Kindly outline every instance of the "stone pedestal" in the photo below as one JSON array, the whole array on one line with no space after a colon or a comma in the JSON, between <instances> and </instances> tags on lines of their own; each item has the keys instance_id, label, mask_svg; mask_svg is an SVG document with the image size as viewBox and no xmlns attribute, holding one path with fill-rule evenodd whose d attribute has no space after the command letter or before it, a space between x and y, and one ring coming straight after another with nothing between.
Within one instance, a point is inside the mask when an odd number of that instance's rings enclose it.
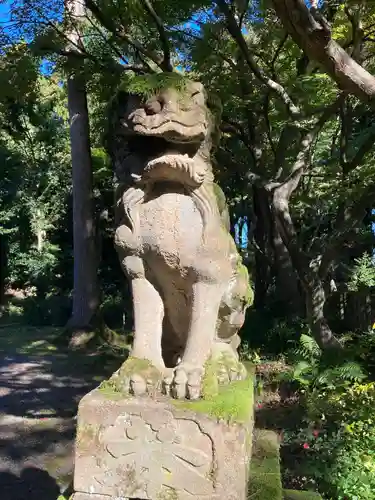
<instances>
[{"instance_id":1,"label":"stone pedestal","mask_svg":"<svg viewBox=\"0 0 375 500\"><path fill-rule=\"evenodd\" d=\"M74 500L125 500L129 499L154 500L246 500L253 420L252 401L252 385L248 385L248 393L244 394L242 380L242 398L249 398L241 403L249 411L239 412L247 417L238 422L227 423L228 410L225 406L225 399L215 401L179 402L160 395L154 399L129 397L124 399L115 394L109 395L96 389L83 398L79 406L74 479Z\"/></svg>"}]
</instances>

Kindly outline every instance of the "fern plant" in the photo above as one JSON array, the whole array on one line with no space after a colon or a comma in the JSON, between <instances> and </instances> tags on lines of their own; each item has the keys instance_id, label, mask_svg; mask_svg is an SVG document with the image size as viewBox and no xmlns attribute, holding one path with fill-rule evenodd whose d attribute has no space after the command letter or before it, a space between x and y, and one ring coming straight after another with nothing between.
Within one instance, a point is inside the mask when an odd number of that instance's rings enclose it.
<instances>
[{"instance_id":1,"label":"fern plant","mask_svg":"<svg viewBox=\"0 0 375 500\"><path fill-rule=\"evenodd\" d=\"M282 375L283 380L291 382L296 382L302 390L329 389L333 389L347 385L353 382L361 382L366 376L361 366L358 362L348 359L344 359L337 353L334 359L322 351L316 341L310 335L302 334L296 348L292 350L289 356L292 368L286 373Z\"/></svg>"}]
</instances>

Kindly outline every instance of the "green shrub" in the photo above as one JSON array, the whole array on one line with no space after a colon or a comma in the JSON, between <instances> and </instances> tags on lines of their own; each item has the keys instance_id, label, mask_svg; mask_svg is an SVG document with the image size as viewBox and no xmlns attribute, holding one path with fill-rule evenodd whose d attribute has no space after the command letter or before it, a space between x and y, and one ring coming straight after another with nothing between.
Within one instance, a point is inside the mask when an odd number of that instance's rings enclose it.
<instances>
[{"instance_id":1,"label":"green shrub","mask_svg":"<svg viewBox=\"0 0 375 500\"><path fill-rule=\"evenodd\" d=\"M316 341L310 335L302 334L297 347L290 352L288 358L292 368L291 370L282 374L281 378L290 382L296 382L299 386L302 392L306 393L314 391L314 397L316 391L334 391L341 387L348 387L351 383L363 380L366 376L360 364L356 360L348 359L338 352L330 352L326 353L322 351Z\"/></svg>"},{"instance_id":2,"label":"green shrub","mask_svg":"<svg viewBox=\"0 0 375 500\"><path fill-rule=\"evenodd\" d=\"M246 321L241 331L241 337L249 343L253 349L260 349L264 355L271 356L286 351L291 342L297 341L301 333L306 330L306 324L299 318L284 319L285 315L275 314L272 310L262 311L258 311L254 309L249 309L246 316Z\"/></svg>"},{"instance_id":3,"label":"green shrub","mask_svg":"<svg viewBox=\"0 0 375 500\"><path fill-rule=\"evenodd\" d=\"M44 298L28 297L19 302L23 309L23 322L35 326L64 326L69 318L71 313L72 303L70 297L57 295L48 295Z\"/></svg>"},{"instance_id":4,"label":"green shrub","mask_svg":"<svg viewBox=\"0 0 375 500\"><path fill-rule=\"evenodd\" d=\"M303 465L301 472L320 486L329 497L338 500L366 500L375 499L375 384L371 382L366 384L356 384L338 391L327 393L315 406L315 410L320 406L320 421L316 423L316 428L312 423L305 429L291 435L284 435L284 444L303 451L302 459Z\"/></svg>"}]
</instances>

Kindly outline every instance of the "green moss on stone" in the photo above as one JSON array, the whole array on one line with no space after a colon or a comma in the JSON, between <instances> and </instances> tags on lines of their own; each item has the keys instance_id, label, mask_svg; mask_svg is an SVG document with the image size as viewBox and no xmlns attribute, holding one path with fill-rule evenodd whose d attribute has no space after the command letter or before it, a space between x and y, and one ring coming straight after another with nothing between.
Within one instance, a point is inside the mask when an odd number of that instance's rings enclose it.
<instances>
[{"instance_id":1,"label":"green moss on stone","mask_svg":"<svg viewBox=\"0 0 375 500\"><path fill-rule=\"evenodd\" d=\"M254 433L252 459L251 457L248 493L248 498L252 500L263 500L267 499L278 500L283 500L283 493L281 481L279 446L278 436L273 431L255 430Z\"/></svg>"},{"instance_id":2,"label":"green moss on stone","mask_svg":"<svg viewBox=\"0 0 375 500\"><path fill-rule=\"evenodd\" d=\"M322 500L322 498L320 494L315 492L309 491L286 490L285 490L283 491L284 497L283 495L284 500Z\"/></svg>"},{"instance_id":3,"label":"green moss on stone","mask_svg":"<svg viewBox=\"0 0 375 500\"><path fill-rule=\"evenodd\" d=\"M243 264L242 259L240 259L237 264L237 272L240 276L240 277L246 281L248 285L247 286L245 298L247 306L248 305L249 306L253 305L254 295L253 291L251 287L249 273L247 267Z\"/></svg>"},{"instance_id":4,"label":"green moss on stone","mask_svg":"<svg viewBox=\"0 0 375 500\"><path fill-rule=\"evenodd\" d=\"M253 405L253 376L249 375L245 380L236 381L224 386L219 386L216 394L212 394L213 383L211 386L207 381L204 390L202 399L195 401L185 401L173 400L172 403L176 408L205 414L218 420L223 420L230 423L247 423L252 419Z\"/></svg>"},{"instance_id":5,"label":"green moss on stone","mask_svg":"<svg viewBox=\"0 0 375 500\"><path fill-rule=\"evenodd\" d=\"M178 495L175 489L173 488L164 487L157 495L156 500L178 500Z\"/></svg>"},{"instance_id":6,"label":"green moss on stone","mask_svg":"<svg viewBox=\"0 0 375 500\"><path fill-rule=\"evenodd\" d=\"M217 363L210 359L205 363L204 370L204 374L202 382L202 393L203 399L209 399L209 398L217 395L219 391L219 386L217 378Z\"/></svg>"},{"instance_id":7,"label":"green moss on stone","mask_svg":"<svg viewBox=\"0 0 375 500\"><path fill-rule=\"evenodd\" d=\"M143 359L133 357L129 357L123 364L118 371L107 380L102 382L98 388L99 391L109 399L119 399L130 396L129 395L128 391L123 388L128 386L124 382L129 379L133 374L138 374L144 378L144 380L150 380L156 385L161 379L162 375L158 369L152 365L150 361Z\"/></svg>"},{"instance_id":8,"label":"green moss on stone","mask_svg":"<svg viewBox=\"0 0 375 500\"><path fill-rule=\"evenodd\" d=\"M167 89L173 88L180 93L183 94L186 89L189 80L185 75L176 73L155 73L157 74L143 75L137 75L130 79L125 79L120 89L129 93L139 95L144 98L149 98Z\"/></svg>"},{"instance_id":9,"label":"green moss on stone","mask_svg":"<svg viewBox=\"0 0 375 500\"><path fill-rule=\"evenodd\" d=\"M127 394L123 393L119 388L118 383L115 379L111 377L110 379L104 381L99 385L98 390L100 393L108 399L111 399L116 400L121 399L127 396Z\"/></svg>"},{"instance_id":10,"label":"green moss on stone","mask_svg":"<svg viewBox=\"0 0 375 500\"><path fill-rule=\"evenodd\" d=\"M224 212L227 208L226 198L224 193L220 186L216 183L213 183L213 188L214 194L216 199L220 214Z\"/></svg>"},{"instance_id":11,"label":"green moss on stone","mask_svg":"<svg viewBox=\"0 0 375 500\"><path fill-rule=\"evenodd\" d=\"M120 369L120 373L125 375L129 375L136 372L142 372L149 369L154 368L152 364L149 360L133 357L131 356L124 362Z\"/></svg>"},{"instance_id":12,"label":"green moss on stone","mask_svg":"<svg viewBox=\"0 0 375 500\"><path fill-rule=\"evenodd\" d=\"M134 374L138 374L142 376L145 380L152 380L155 384L161 379L162 375L161 373L149 360L132 357L129 357L123 364L120 368L117 376L121 379L127 377L129 377Z\"/></svg>"}]
</instances>

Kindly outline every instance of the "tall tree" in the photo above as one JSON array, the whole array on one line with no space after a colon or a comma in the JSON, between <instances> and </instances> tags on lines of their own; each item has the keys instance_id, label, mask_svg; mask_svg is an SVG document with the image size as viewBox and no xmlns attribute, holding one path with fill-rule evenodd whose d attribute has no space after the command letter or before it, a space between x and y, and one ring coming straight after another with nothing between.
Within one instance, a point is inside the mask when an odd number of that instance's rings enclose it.
<instances>
[{"instance_id":1,"label":"tall tree","mask_svg":"<svg viewBox=\"0 0 375 500\"><path fill-rule=\"evenodd\" d=\"M242 173L243 180L248 179L254 185L253 192L256 197L256 216L262 215L261 224L265 221L259 206L259 192L264 193L265 208L263 212L272 222L254 230L260 242L258 254L268 256L267 247L275 248L274 242L281 238L304 290L307 320L319 344L326 347L338 345L325 316L326 297L330 292L329 282L337 264L339 247L357 238L357 229L362 223L366 208L374 195L374 181L369 175L367 155L371 152L374 135L373 124L359 140L355 128L365 110L336 90L316 66L311 68L282 29L278 28L277 19L271 9L254 9L217 0L215 9L211 11L197 29L181 30L183 44L200 45L195 54L203 55L195 67L212 88L222 88L222 83L235 80L232 98L224 116L231 131L244 145L243 152L248 158L247 166ZM322 203L322 182L316 185L315 176L334 179L330 196L333 203L327 198L324 219L314 221L314 234L307 232L301 220L301 212L295 209L294 200L301 200L301 194L314 198L312 189L317 188L315 203ZM336 22L336 30L350 47L353 43L347 35L347 20L341 16ZM356 46L356 54L366 55L366 44L362 43ZM338 188L335 178L343 178L344 191ZM358 178L366 181L358 185ZM366 40L366 30L361 41ZM208 69L215 63L216 69Z\"/></svg>"},{"instance_id":2,"label":"tall tree","mask_svg":"<svg viewBox=\"0 0 375 500\"><path fill-rule=\"evenodd\" d=\"M92 177L92 161L90 143L90 134L85 75L82 66L82 53L83 45L81 39L82 23L85 15L84 4L79 0L66 0L66 13L69 29L67 37L70 43L68 47L68 71L67 82L68 104L70 123L70 134L73 188L73 231L74 253L74 280L72 317L67 325L74 331L86 330L91 328L99 307L98 263L96 226L94 217ZM79 335L72 338L73 343L79 339Z\"/></svg>"}]
</instances>

